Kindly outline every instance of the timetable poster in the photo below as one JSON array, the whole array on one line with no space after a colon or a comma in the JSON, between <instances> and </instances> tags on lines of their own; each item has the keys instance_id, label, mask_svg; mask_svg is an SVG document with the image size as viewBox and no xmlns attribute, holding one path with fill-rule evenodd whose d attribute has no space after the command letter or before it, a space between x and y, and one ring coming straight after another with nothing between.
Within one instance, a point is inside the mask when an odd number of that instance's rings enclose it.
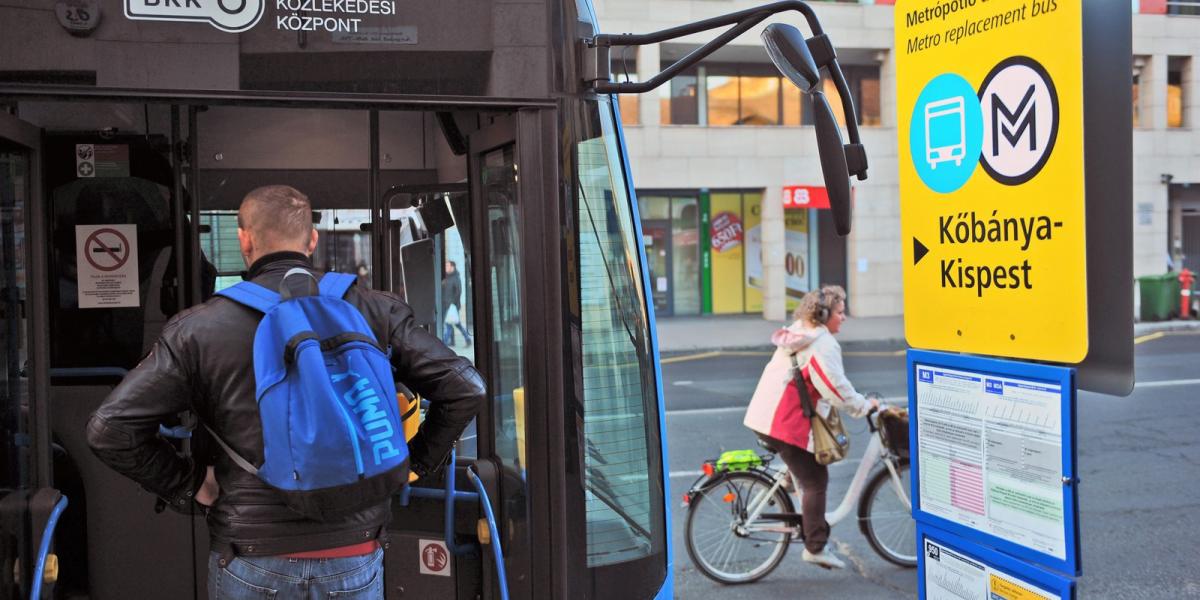
<instances>
[{"instance_id":1,"label":"timetable poster","mask_svg":"<svg viewBox=\"0 0 1200 600\"><path fill-rule=\"evenodd\" d=\"M916 363L917 444L919 460L919 509L926 513L1066 561L1068 543L1064 526L1062 400L1063 390L1061 384Z\"/></svg>"}]
</instances>

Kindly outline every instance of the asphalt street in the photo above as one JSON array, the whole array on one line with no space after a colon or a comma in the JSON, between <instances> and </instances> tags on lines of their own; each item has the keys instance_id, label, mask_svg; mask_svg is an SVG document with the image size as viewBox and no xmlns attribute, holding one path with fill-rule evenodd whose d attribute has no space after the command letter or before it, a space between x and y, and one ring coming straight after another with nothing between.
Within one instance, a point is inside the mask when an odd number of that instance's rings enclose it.
<instances>
[{"instance_id":1,"label":"asphalt street","mask_svg":"<svg viewBox=\"0 0 1200 600\"><path fill-rule=\"evenodd\" d=\"M1200 598L1200 423L1200 333L1150 335L1136 345L1136 389L1127 399L1080 392L1077 410L1082 576L1078 578L1078 597L1122 600ZM754 598L873 599L916 598L916 571L893 566L876 555L852 518L833 527L832 547L851 564L845 571L826 571L800 560L801 546L793 545L777 570L757 583L729 587L709 581L693 566L683 542L685 512L679 500L698 474L703 461L729 449L756 448L753 435L741 423L745 407L770 353L763 351L663 357L671 485L675 586L678 598L750 599ZM898 403L906 402L905 361L902 347L863 347L845 352L847 373L860 392L875 391ZM853 441L850 459L831 467L829 510L842 500L868 438L864 421L849 420Z\"/></svg>"}]
</instances>

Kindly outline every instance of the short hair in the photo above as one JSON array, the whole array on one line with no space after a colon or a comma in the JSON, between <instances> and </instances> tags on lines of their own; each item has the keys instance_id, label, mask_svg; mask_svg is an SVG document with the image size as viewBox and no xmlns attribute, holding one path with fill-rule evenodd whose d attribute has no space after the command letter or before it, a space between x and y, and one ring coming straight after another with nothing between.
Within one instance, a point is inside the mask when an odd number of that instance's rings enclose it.
<instances>
[{"instance_id":1,"label":"short hair","mask_svg":"<svg viewBox=\"0 0 1200 600\"><path fill-rule=\"evenodd\" d=\"M793 314L793 319L819 324L825 324L839 302L844 303L847 297L844 289L837 285L824 285L819 288L808 292L803 298ZM824 318L821 317L824 310Z\"/></svg>"},{"instance_id":2,"label":"short hair","mask_svg":"<svg viewBox=\"0 0 1200 600\"><path fill-rule=\"evenodd\" d=\"M270 249L291 247L297 244L307 244L313 229L313 222L311 205L307 196L291 186L283 185L269 185L254 189L245 196L238 212L238 227L252 233L258 241Z\"/></svg>"}]
</instances>

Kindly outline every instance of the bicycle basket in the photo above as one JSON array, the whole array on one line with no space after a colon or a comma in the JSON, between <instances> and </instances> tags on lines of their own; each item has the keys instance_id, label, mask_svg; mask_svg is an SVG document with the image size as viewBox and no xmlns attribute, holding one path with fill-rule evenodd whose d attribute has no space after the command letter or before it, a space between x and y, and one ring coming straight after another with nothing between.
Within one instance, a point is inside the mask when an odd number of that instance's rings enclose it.
<instances>
[{"instance_id":1,"label":"bicycle basket","mask_svg":"<svg viewBox=\"0 0 1200 600\"><path fill-rule=\"evenodd\" d=\"M735 450L723 452L714 464L717 472L730 471L742 471L762 465L762 458L753 450L745 449L743 450Z\"/></svg>"},{"instance_id":2,"label":"bicycle basket","mask_svg":"<svg viewBox=\"0 0 1200 600\"><path fill-rule=\"evenodd\" d=\"M880 413L879 426L884 443L889 450L901 458L909 458L909 421L907 411L901 412L884 411Z\"/></svg>"}]
</instances>

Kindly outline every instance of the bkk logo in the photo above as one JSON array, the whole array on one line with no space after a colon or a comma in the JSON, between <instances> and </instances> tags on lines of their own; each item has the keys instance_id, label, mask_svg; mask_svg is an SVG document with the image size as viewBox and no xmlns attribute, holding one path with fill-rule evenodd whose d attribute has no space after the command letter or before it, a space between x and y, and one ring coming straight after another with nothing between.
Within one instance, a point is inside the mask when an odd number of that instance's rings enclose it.
<instances>
[{"instance_id":1,"label":"bkk logo","mask_svg":"<svg viewBox=\"0 0 1200 600\"><path fill-rule=\"evenodd\" d=\"M372 385L370 380L352 371L331 375L331 381L336 384L350 378L353 382L348 391L342 395L345 403L359 419L369 436L372 444L374 463L379 466L383 460L396 457L400 451L392 442L395 433L384 409L380 409L381 398Z\"/></svg>"},{"instance_id":2,"label":"bkk logo","mask_svg":"<svg viewBox=\"0 0 1200 600\"><path fill-rule=\"evenodd\" d=\"M167 21L196 21L207 22L219 29L227 32L236 33L245 31L257 24L264 14L266 0L125 0L125 14L129 19Z\"/></svg>"}]
</instances>

